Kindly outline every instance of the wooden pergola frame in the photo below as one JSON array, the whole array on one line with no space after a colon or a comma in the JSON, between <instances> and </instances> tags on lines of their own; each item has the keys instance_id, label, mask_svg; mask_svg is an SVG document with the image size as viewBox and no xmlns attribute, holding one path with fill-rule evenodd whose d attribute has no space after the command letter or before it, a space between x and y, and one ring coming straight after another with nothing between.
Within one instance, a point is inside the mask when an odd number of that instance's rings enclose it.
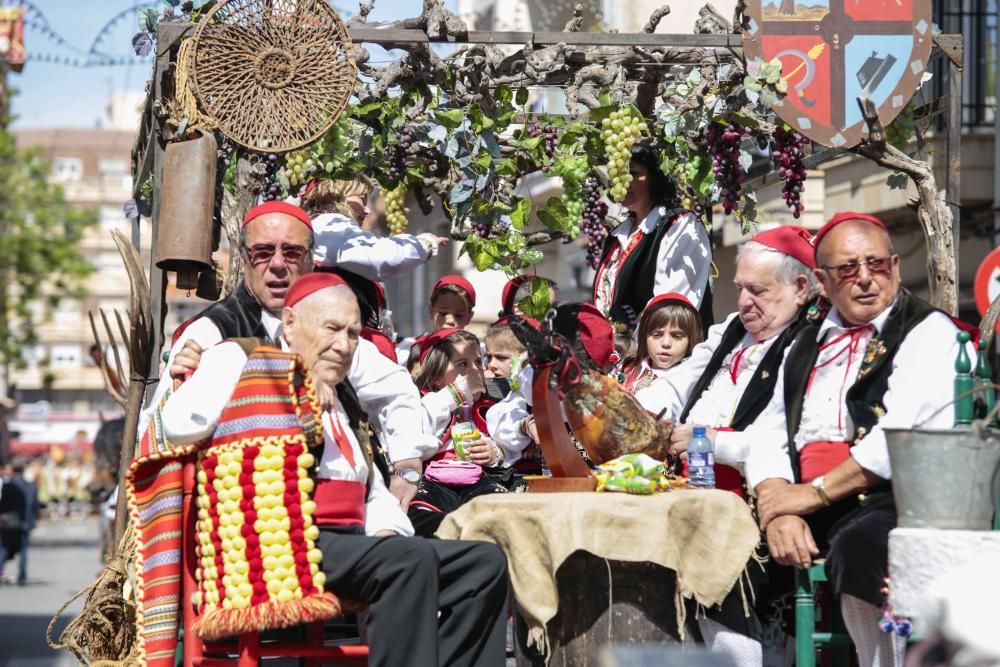
<instances>
[{"instance_id":1,"label":"wooden pergola frame","mask_svg":"<svg viewBox=\"0 0 1000 667\"><path fill-rule=\"evenodd\" d=\"M165 145L163 118L157 103L173 83L168 77L181 41L194 35L196 24L180 22L160 22L157 27L156 54L152 79L145 103L139 132L132 154L133 189L135 197L148 177L153 177L152 226L149 273L154 351L161 349L166 308L166 275L154 263L160 211L159 194L162 184ZM349 31L352 41L380 45L387 48L405 44L431 43L450 44L532 44L539 46L562 44L582 47L605 46L629 47L633 46L728 50L736 58L742 50L742 37L738 34L697 34L469 31L460 37L433 39L420 29L353 27ZM964 54L962 34L942 34L934 37L933 57L946 57L949 63L949 96L932 101L916 111L920 114L945 114L947 170L945 197L953 216L954 255L957 259L959 222L962 67ZM806 158L806 168L813 168L848 152L843 149L825 148L814 152ZM773 182L778 176L768 167L760 173L752 173L744 187L752 189ZM153 354L149 360L147 378L158 377L159 355ZM131 219L133 244L140 249L140 218Z\"/></svg>"}]
</instances>

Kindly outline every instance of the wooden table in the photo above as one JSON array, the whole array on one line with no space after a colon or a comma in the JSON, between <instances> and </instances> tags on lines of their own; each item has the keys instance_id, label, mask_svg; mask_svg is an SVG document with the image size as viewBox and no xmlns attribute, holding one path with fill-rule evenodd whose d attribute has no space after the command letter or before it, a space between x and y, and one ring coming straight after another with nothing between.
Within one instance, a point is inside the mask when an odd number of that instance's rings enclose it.
<instances>
[{"instance_id":1,"label":"wooden table","mask_svg":"<svg viewBox=\"0 0 1000 667\"><path fill-rule=\"evenodd\" d=\"M759 539L759 531L746 504L734 494L721 491L685 490L649 496L603 493L500 494L478 497L447 517L438 532L440 538L486 540L498 544L506 554L519 613L519 665L542 664L540 654L550 653L550 665L583 666L596 663L599 647L609 642L662 642L684 637L685 606L674 603L678 596L707 607L719 603L738 581Z\"/></svg>"}]
</instances>

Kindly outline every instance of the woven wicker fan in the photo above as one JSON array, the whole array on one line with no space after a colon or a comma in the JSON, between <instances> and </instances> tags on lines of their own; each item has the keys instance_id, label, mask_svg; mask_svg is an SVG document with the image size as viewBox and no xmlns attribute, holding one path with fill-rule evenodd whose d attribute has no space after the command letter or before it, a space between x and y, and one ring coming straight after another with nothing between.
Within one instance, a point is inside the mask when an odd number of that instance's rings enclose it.
<instances>
[{"instance_id":1,"label":"woven wicker fan","mask_svg":"<svg viewBox=\"0 0 1000 667\"><path fill-rule=\"evenodd\" d=\"M305 146L322 136L342 113L354 89L356 72L350 39L343 22L326 0L229 0L212 9L200 23L194 38L192 79L200 105L230 139L251 150L283 152Z\"/></svg>"}]
</instances>

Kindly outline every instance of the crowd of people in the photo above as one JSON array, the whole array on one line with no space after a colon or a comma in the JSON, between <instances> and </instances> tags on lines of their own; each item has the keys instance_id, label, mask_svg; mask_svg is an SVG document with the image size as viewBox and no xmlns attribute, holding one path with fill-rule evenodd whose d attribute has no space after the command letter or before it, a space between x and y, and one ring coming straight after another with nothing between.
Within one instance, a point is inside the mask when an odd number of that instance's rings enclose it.
<instances>
[{"instance_id":1,"label":"crowd of people","mask_svg":"<svg viewBox=\"0 0 1000 667\"><path fill-rule=\"evenodd\" d=\"M479 495L525 491L524 475L546 473L532 408L533 370L512 324L517 317L536 329L544 325L523 315L518 304L532 291L536 276L519 276L505 286L499 316L480 338L468 329L475 312L494 310L462 275L446 275L436 282L427 305L431 330L402 340L384 328L385 293L379 281L411 271L448 241L432 235L379 237L360 228L371 186L363 180L311 188L300 205L266 202L247 213L239 240L245 278L230 295L185 324L175 336L160 384L143 420L173 444L226 443L238 432L266 441L273 433L321 431L322 451L309 461L313 480L299 485L315 514L296 525L293 508L275 517L314 542L323 556L311 561L327 590L368 604L367 628L372 665L502 665L506 590L505 557L493 544L434 539L443 517ZM860 213L838 213L815 234L791 224L760 232L740 247L731 274L739 295L737 311L713 323L711 240L697 215L678 206L676 191L649 151L638 148L630 168L633 178L624 203L631 216L606 241L590 303L561 302L555 282L547 281L554 306L545 323L566 342L583 368L614 375L650 414L675 422L669 451L682 460L695 425L706 427L714 446L717 486L746 499L759 522L768 567L755 575L756 604L747 609L738 590L696 622L707 646L729 654L740 667L764 664L760 619L785 591L790 572L822 558L862 666L901 664L905 640L879 631L889 532L896 520L884 428L951 427L949 412L937 410L950 402L959 323L903 289L890 232L878 218ZM270 406L293 400L261 381L282 355L298 355L319 399L316 422L287 420ZM272 585L209 583L198 589L205 602L238 606L267 595ZM208 478L225 503L225 480Z\"/></svg>"}]
</instances>

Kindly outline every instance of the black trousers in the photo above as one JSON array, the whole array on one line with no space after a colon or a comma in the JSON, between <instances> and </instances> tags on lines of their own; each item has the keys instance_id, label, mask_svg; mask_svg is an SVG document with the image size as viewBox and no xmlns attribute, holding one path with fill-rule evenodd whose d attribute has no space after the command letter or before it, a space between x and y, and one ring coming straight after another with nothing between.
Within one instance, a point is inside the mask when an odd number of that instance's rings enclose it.
<instances>
[{"instance_id":1,"label":"black trousers","mask_svg":"<svg viewBox=\"0 0 1000 667\"><path fill-rule=\"evenodd\" d=\"M897 515L891 488L884 488L868 494L862 503L855 497L840 501L806 518L817 544L826 558L825 570L835 595L849 594L878 607L883 604L884 596L881 591L888 572L888 534L897 525Z\"/></svg>"},{"instance_id":2,"label":"black trousers","mask_svg":"<svg viewBox=\"0 0 1000 667\"><path fill-rule=\"evenodd\" d=\"M505 664L505 624L498 621L504 613L507 588L506 560L499 547L485 542L430 540L418 537L369 537L337 530L322 529L316 544L323 554L322 570L327 576L327 588L344 598L368 604L369 664L375 667L492 666Z\"/></svg>"},{"instance_id":3,"label":"black trousers","mask_svg":"<svg viewBox=\"0 0 1000 667\"><path fill-rule=\"evenodd\" d=\"M448 514L478 496L499 493L526 491L527 484L522 476L513 469L485 468L482 478L476 483L463 486L453 486L431 481L425 477L421 482L414 499L419 504L410 504L408 515L417 536L433 537L440 525ZM424 505L436 508L432 510Z\"/></svg>"}]
</instances>

